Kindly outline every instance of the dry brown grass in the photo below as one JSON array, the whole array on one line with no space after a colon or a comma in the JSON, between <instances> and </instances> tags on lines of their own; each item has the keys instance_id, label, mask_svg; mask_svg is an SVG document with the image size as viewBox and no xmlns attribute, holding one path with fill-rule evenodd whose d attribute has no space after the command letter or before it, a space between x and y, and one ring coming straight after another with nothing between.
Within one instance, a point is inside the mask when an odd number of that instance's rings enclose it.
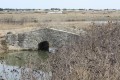
<instances>
[{"instance_id":1,"label":"dry brown grass","mask_svg":"<svg viewBox=\"0 0 120 80\"><path fill-rule=\"evenodd\" d=\"M101 26L93 25L91 29L92 30L88 30L88 34L82 36L82 34L79 40L71 40L71 43L66 46L65 46L60 49L58 54L53 54L51 59L51 63L53 74L52 80L120 80L120 68L119 70L120 64L120 55L119 57L120 49L120 24L114 24L110 23L110 24L103 25Z\"/></svg>"},{"instance_id":2,"label":"dry brown grass","mask_svg":"<svg viewBox=\"0 0 120 80\"><path fill-rule=\"evenodd\" d=\"M15 33L19 32L30 31L33 27L33 31L35 27L38 28L54 28L62 30L69 31L75 33L79 33L79 30L82 28L88 28L86 29L91 28L88 26L92 24L92 23L88 21L105 21L110 20L114 21L115 20L119 20L120 14L119 14L120 12L119 11L107 12L103 11L97 12L88 11L84 11L82 12L67 12L63 14L55 14L39 13L31 13L33 12L29 13L6 13L8 12L0 14L0 32L3 36L4 35L8 32L12 32L11 31ZM29 30L26 30L27 29Z\"/></svg>"},{"instance_id":3,"label":"dry brown grass","mask_svg":"<svg viewBox=\"0 0 120 80\"><path fill-rule=\"evenodd\" d=\"M52 80L120 80L120 68L119 70L120 64L120 55L119 57L120 49L120 24L118 23L108 23L108 24L96 26L95 24L90 26L89 30L87 29L86 29L87 33L87 34L83 36L81 35L80 39L79 40L71 41L71 43L66 46L64 46L59 50L59 54L50 54L50 59L47 61L49 62L52 69ZM74 29L79 31L79 29L84 28L89 28L87 27L91 24L84 21L91 20L99 20L97 21L104 20L119 20L120 15L119 12L114 12L112 13L106 13L108 14L99 13L95 14L91 13L77 13L57 14L47 14L31 13L27 14L23 13L19 14L0 14L0 19L3 19L3 22L2 21L0 26L1 32L0 30L0 35L2 35L2 33L7 32L11 30L16 32L20 32L32 30L37 27L43 28L46 27L61 29L65 30L74 31ZM7 18L7 23L5 20L4 18Z\"/></svg>"},{"instance_id":4,"label":"dry brown grass","mask_svg":"<svg viewBox=\"0 0 120 80\"><path fill-rule=\"evenodd\" d=\"M39 13L10 13L12 14L6 13L0 14L0 24L1 24L0 28L1 30L6 29L18 28L29 27L54 27L56 26L57 28L60 27L64 29L64 27L82 27L87 26L87 28L89 24L86 22L84 21L102 21L115 20L119 20L120 16L119 11L108 12L106 13L103 11L95 13L97 12L88 12L90 11L86 12L85 11L83 12L71 12L63 14L51 14L43 13L45 14Z\"/></svg>"}]
</instances>

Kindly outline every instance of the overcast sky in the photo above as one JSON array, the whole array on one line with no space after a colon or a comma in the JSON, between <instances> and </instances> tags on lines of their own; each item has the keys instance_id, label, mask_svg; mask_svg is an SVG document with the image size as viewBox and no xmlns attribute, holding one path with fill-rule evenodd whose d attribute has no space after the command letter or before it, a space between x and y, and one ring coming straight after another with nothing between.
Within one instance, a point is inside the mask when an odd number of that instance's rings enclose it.
<instances>
[{"instance_id":1,"label":"overcast sky","mask_svg":"<svg viewBox=\"0 0 120 80\"><path fill-rule=\"evenodd\" d=\"M120 9L120 0L0 0L0 8L38 8L43 9L58 8L62 8L60 9L65 8L75 8L79 9L77 8L81 8L90 9L88 8L97 9L108 9L106 8L111 9Z\"/></svg>"}]
</instances>

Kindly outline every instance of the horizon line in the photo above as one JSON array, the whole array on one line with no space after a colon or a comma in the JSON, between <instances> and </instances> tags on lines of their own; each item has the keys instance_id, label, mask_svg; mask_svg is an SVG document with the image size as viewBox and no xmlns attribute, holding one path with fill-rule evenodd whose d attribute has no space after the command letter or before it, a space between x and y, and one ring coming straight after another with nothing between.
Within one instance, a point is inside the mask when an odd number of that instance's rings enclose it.
<instances>
[{"instance_id":1,"label":"horizon line","mask_svg":"<svg viewBox=\"0 0 120 80\"><path fill-rule=\"evenodd\" d=\"M120 9L112 8L52 8L55 9L83 9L87 10L91 9L96 10L103 10L105 9L112 10L110 9L114 10L118 10ZM4 8L0 7L2 9L53 9L51 8Z\"/></svg>"}]
</instances>

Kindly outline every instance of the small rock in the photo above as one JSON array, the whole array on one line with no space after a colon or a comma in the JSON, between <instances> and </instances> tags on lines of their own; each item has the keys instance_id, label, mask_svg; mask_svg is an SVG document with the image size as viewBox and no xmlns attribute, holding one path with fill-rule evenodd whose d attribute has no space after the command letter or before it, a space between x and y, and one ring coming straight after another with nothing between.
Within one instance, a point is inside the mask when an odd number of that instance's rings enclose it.
<instances>
[{"instance_id":1,"label":"small rock","mask_svg":"<svg viewBox=\"0 0 120 80\"><path fill-rule=\"evenodd\" d=\"M49 52L51 53L55 53L59 50L56 48L49 48Z\"/></svg>"}]
</instances>

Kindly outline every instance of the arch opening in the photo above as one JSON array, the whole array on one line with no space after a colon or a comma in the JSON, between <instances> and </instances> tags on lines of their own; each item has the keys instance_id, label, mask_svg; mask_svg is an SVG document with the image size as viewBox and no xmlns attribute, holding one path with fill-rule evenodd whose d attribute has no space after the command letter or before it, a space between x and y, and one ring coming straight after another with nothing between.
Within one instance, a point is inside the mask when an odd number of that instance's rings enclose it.
<instances>
[{"instance_id":1,"label":"arch opening","mask_svg":"<svg viewBox=\"0 0 120 80\"><path fill-rule=\"evenodd\" d=\"M41 41L38 45L38 50L45 51L49 51L49 42L47 41L43 41L42 43Z\"/></svg>"}]
</instances>

